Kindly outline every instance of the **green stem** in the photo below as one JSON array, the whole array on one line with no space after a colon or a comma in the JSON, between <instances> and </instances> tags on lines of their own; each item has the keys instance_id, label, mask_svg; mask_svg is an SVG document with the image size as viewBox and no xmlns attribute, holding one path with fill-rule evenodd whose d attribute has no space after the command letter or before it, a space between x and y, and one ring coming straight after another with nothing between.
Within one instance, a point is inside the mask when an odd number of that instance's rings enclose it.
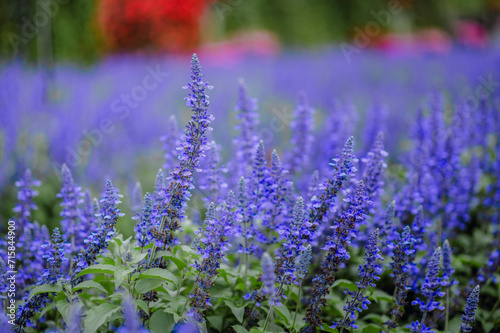
<instances>
[{"instance_id":1,"label":"green stem","mask_svg":"<svg viewBox=\"0 0 500 333\"><path fill-rule=\"evenodd\" d=\"M493 314L497 308L500 304L500 297L494 305L486 321L489 322L493 315Z\"/></svg>"},{"instance_id":2,"label":"green stem","mask_svg":"<svg viewBox=\"0 0 500 333\"><path fill-rule=\"evenodd\" d=\"M446 294L446 301L445 318L445 325L444 332L447 333L448 333L449 325L449 287L447 287Z\"/></svg>"},{"instance_id":3,"label":"green stem","mask_svg":"<svg viewBox=\"0 0 500 333\"><path fill-rule=\"evenodd\" d=\"M299 284L299 289L297 299L297 303L296 308L292 325L292 330L294 330L294 326L296 321L297 314L300 306L300 300L302 285L303 280L301 279L300 283Z\"/></svg>"},{"instance_id":4,"label":"green stem","mask_svg":"<svg viewBox=\"0 0 500 333\"><path fill-rule=\"evenodd\" d=\"M269 321L270 317L273 312L273 305L271 305L269 311L268 315L266 319L265 325L263 329L264 333L265 332L267 325Z\"/></svg>"},{"instance_id":5,"label":"green stem","mask_svg":"<svg viewBox=\"0 0 500 333\"><path fill-rule=\"evenodd\" d=\"M184 268L182 277L181 278L178 286L178 290L177 290L175 298L176 298L180 295L182 284L187 274L187 271L192 257L192 253L190 253L190 254L187 261L187 266Z\"/></svg>"}]
</instances>

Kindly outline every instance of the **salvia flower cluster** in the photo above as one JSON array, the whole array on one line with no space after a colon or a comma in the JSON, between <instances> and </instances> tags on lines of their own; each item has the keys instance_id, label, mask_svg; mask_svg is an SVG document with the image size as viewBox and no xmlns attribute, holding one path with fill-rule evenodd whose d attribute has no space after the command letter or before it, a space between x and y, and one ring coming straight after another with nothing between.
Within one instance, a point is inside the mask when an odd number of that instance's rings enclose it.
<instances>
[{"instance_id":1,"label":"salvia flower cluster","mask_svg":"<svg viewBox=\"0 0 500 333\"><path fill-rule=\"evenodd\" d=\"M419 110L406 142L395 142L387 124L376 124L375 120L387 121L388 106L376 102L365 119L364 141L353 143L358 113L352 102L334 101L327 116L301 92L297 108L290 118L284 145L262 135L257 105L242 79L238 85L234 141L221 141L211 133L212 116L207 91L212 89L204 79L199 59L193 54L186 104L191 114L184 131L179 131L177 117L170 117L164 127L162 168L142 184L132 177L130 198L121 202L122 196L111 180L106 180L103 192L95 199L89 190L77 185L79 173L62 164L60 191L53 197L61 225L50 230L33 219L43 215L47 201L37 196L41 184L28 169L15 184L18 198L0 245L0 302L7 316L0 315L0 331L5 332L220 332L304 332L332 331L379 332L494 331L498 329L498 291L496 287L500 263L498 215L500 157L498 105L484 98L475 109L457 100L455 108L449 108L445 92L434 91ZM17 272L14 291L9 278L12 271ZM399 156L395 146L410 150ZM317 119L325 120L327 124L314 124ZM14 298L15 311L8 310ZM131 218L125 217L122 211L131 212Z\"/></svg>"}]
</instances>

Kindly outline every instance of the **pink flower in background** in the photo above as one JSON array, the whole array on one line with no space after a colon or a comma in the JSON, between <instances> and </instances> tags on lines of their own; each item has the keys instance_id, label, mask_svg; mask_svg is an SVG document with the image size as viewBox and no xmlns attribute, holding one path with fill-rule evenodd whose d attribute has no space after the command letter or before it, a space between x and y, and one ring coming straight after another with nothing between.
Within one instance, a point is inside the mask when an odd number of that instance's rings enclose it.
<instances>
[{"instance_id":1,"label":"pink flower in background","mask_svg":"<svg viewBox=\"0 0 500 333\"><path fill-rule=\"evenodd\" d=\"M484 26L477 22L473 21L462 21L457 23L456 30L456 35L457 41L466 46L473 47L482 48L487 46L489 42L488 34Z\"/></svg>"}]
</instances>

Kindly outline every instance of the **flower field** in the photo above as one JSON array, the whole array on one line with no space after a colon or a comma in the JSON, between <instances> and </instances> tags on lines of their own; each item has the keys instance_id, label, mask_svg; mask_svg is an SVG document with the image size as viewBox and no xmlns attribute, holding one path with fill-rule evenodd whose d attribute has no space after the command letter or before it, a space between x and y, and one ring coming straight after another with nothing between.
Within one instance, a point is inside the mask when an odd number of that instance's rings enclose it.
<instances>
[{"instance_id":1,"label":"flower field","mask_svg":"<svg viewBox=\"0 0 500 333\"><path fill-rule=\"evenodd\" d=\"M270 57L239 60L219 59L206 55L162 59L121 56L86 70L60 64L50 70L33 69L14 62L0 68L0 183L1 249L0 266L1 332L305 332L500 332L500 50L492 49L487 52L458 49L447 54L413 56L401 54L384 55L366 50L348 65L342 53L331 49L308 53L296 51Z\"/></svg>"}]
</instances>

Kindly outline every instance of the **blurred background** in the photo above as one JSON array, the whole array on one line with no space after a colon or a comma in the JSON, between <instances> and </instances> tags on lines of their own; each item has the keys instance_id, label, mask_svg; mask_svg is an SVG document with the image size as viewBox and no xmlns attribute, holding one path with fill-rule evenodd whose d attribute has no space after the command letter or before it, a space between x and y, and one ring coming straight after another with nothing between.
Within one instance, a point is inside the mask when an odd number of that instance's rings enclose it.
<instances>
[{"instance_id":1,"label":"blurred background","mask_svg":"<svg viewBox=\"0 0 500 333\"><path fill-rule=\"evenodd\" d=\"M215 88L210 94L211 111L216 117L211 138L223 144L223 160L235 153L233 144L238 81L242 77L246 82L250 96L257 98L260 121L256 133L264 140L268 154L275 147L280 154L290 148L290 124L300 91L305 92L316 111L314 131L330 148L326 155L321 144L314 153L323 165L340 150L348 135L356 135L358 156L364 156L378 130L392 129L385 143L392 163L402 163L402 153L409 148L408 132L416 114L434 89L443 89L449 101L468 100L477 103L476 89L483 84L499 106L498 87L500 72L500 0L233 0L0 0L0 218L4 221L11 217L16 198L15 183L28 167L43 183L35 203L41 208L34 215L39 222L53 226L59 223L60 200L56 196L61 187L60 169L64 162L69 165L76 182L99 197L105 178L111 178L125 196L125 210L130 217L128 197L137 181L141 181L144 192L151 191L158 168L164 166L167 175L172 164L163 157L171 154L159 138L169 134L169 116L177 116L179 136L190 116L184 102L186 91L181 89L189 79L189 58L194 51L199 55L207 79Z\"/></svg>"},{"instance_id":2,"label":"blurred background","mask_svg":"<svg viewBox=\"0 0 500 333\"><path fill-rule=\"evenodd\" d=\"M500 29L500 0L318 0L314 1L258 0L71 0L1 0L0 5L0 55L3 60L15 57L31 62L75 61L81 63L91 63L109 54L125 52L129 53L188 52L203 46L212 50L230 45L256 52L271 52L282 47L302 48L329 45L354 39L358 28L362 28L369 22L374 20L380 23L381 32L370 38L370 46L386 48L397 42L429 44L439 47L453 40L463 45L481 47L498 37ZM397 14L386 20L381 12L392 7L397 8Z\"/></svg>"}]
</instances>

